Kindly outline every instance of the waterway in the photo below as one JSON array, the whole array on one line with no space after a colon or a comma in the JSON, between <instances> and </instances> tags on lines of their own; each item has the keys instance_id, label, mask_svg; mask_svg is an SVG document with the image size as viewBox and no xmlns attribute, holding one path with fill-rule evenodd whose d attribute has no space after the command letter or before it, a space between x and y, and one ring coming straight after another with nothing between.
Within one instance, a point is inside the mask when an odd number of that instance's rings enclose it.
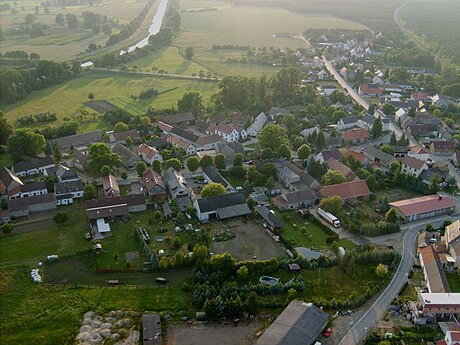
<instances>
[{"instance_id":1,"label":"waterway","mask_svg":"<svg viewBox=\"0 0 460 345\"><path fill-rule=\"evenodd\" d=\"M121 50L120 55L131 52L138 48L141 48L147 45L149 40L150 36L157 34L160 30L162 24L163 18L165 14L169 0L160 0L160 3L156 12L153 18L150 26L148 32L149 32L148 36L143 39L134 45L130 46L127 50Z\"/></svg>"}]
</instances>

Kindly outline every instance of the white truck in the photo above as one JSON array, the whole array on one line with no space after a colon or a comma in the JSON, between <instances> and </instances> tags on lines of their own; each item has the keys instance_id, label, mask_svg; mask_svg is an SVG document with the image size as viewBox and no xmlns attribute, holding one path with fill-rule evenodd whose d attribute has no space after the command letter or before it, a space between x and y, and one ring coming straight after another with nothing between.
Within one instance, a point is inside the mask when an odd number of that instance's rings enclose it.
<instances>
[{"instance_id":1,"label":"white truck","mask_svg":"<svg viewBox=\"0 0 460 345\"><path fill-rule=\"evenodd\" d=\"M327 212L323 210L320 208L318 208L318 214L329 223L335 227L336 228L340 227L340 223L339 219L329 212Z\"/></svg>"}]
</instances>

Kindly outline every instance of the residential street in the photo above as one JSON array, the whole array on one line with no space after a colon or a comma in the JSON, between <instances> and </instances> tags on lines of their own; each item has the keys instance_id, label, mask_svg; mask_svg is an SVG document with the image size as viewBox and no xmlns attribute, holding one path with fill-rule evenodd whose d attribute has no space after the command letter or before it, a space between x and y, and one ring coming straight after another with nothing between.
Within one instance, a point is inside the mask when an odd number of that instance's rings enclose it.
<instances>
[{"instance_id":1,"label":"residential street","mask_svg":"<svg viewBox=\"0 0 460 345\"><path fill-rule=\"evenodd\" d=\"M360 343L384 315L388 307L401 290L407 280L408 274L412 267L415 255L415 245L418 232L424 229L427 223L431 223L435 228L441 226L446 217L441 215L441 217L433 218L417 222L407 224L402 227L404 232L403 241L403 250L400 264L390 283L379 297L361 317L349 330L338 344L343 345L355 345Z\"/></svg>"}]
</instances>

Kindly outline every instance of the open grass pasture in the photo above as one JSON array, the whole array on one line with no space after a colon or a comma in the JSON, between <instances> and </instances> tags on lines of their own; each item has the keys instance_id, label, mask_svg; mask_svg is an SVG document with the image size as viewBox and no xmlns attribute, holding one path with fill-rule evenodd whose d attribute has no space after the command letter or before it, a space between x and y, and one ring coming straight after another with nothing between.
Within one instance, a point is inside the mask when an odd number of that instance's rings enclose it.
<instances>
[{"instance_id":1,"label":"open grass pasture","mask_svg":"<svg viewBox=\"0 0 460 345\"><path fill-rule=\"evenodd\" d=\"M460 27L458 24L458 15L460 12L460 2L453 0L442 1L436 0L430 0L428 1L410 1L405 5L401 11L401 19L407 28L425 41L431 49L439 54L449 58L456 63L460 63L460 43L459 39L460 31ZM416 12L418 13L417 18L412 15Z\"/></svg>"},{"instance_id":2,"label":"open grass pasture","mask_svg":"<svg viewBox=\"0 0 460 345\"><path fill-rule=\"evenodd\" d=\"M11 234L3 237L0 241L0 267L12 266L13 265L34 263L45 259L47 255L57 254L58 255L67 255L90 248L90 243L83 238L86 231L86 219L83 203L75 203L74 205L63 208L60 210L68 212L72 220L65 224L61 225L56 225L44 230L40 230L24 233L15 234L14 229Z\"/></svg>"},{"instance_id":3,"label":"open grass pasture","mask_svg":"<svg viewBox=\"0 0 460 345\"><path fill-rule=\"evenodd\" d=\"M182 13L182 24L183 30L178 40L178 44L184 46L209 47L213 44L223 44L246 45L258 47L290 47L295 48L302 44L297 39L279 38L272 36L281 33L290 33L299 34L308 28L325 28L364 29L361 25L334 17L325 15L302 15L280 8L234 6L230 7L220 8L216 11ZM193 0L183 0L181 4L185 6Z\"/></svg>"},{"instance_id":4,"label":"open grass pasture","mask_svg":"<svg viewBox=\"0 0 460 345\"><path fill-rule=\"evenodd\" d=\"M26 15L35 14L35 6L39 6L39 13L36 17L36 21L47 25L46 36L33 38L26 34L20 35L6 35L6 40L2 42L0 51L21 50L37 53L43 58L59 61L71 58L84 51L92 43L104 47L109 35L102 34L94 35L91 31L83 27L83 20L81 16L83 12L92 12L105 15L110 19L118 20L122 24L127 24L139 14L146 4L147 0L132 1L128 0L108 0L100 4L92 6L88 3L64 6L50 5L48 14L44 13L43 1L20 1L9 4L18 12L13 14L9 11L0 12L0 26L4 33L11 29L17 29L24 24ZM58 13L76 15L79 20L79 28L72 29L67 26L60 26L54 22ZM113 33L117 32L119 28L113 27ZM147 28L143 28L142 33L147 32Z\"/></svg>"},{"instance_id":5,"label":"open grass pasture","mask_svg":"<svg viewBox=\"0 0 460 345\"><path fill-rule=\"evenodd\" d=\"M189 308L186 295L178 288L169 287L140 289L122 288L57 288L34 285L29 277L30 268L22 267L12 270L0 271L0 293L1 297L0 310L2 329L0 336L0 343L5 344L72 344L83 319L83 314L88 311L95 310L102 313L114 310L129 310L141 312L145 310L154 311L161 311L168 310L175 313Z\"/></svg>"},{"instance_id":6,"label":"open grass pasture","mask_svg":"<svg viewBox=\"0 0 460 345\"><path fill-rule=\"evenodd\" d=\"M90 71L82 76L62 84L38 91L21 101L9 106L5 107L4 112L9 120L13 122L18 117L24 115L50 111L57 114L58 121L64 117L72 117L81 109L88 100L88 94L92 92L95 96L95 100L107 100L115 96L127 103L132 102L130 95L138 95L141 91L151 88L155 88L161 92L176 87L178 88L160 95L150 101L137 101L145 107L151 106L158 109L177 106L177 100L182 97L184 93L191 91L199 91L206 102L217 89L217 83L212 81L176 79L152 75L142 75L130 73L116 73L100 71ZM87 109L92 113L92 109Z\"/></svg>"}]
</instances>

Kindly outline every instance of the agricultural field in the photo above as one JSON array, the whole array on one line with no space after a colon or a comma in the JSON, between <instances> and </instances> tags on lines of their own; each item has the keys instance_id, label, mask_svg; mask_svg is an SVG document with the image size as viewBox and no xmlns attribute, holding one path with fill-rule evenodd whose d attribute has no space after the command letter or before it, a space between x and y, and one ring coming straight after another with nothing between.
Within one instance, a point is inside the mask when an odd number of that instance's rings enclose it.
<instances>
[{"instance_id":1,"label":"agricultural field","mask_svg":"<svg viewBox=\"0 0 460 345\"><path fill-rule=\"evenodd\" d=\"M181 13L183 30L176 43L183 46L209 47L213 44L221 44L248 45L256 47L287 47L296 48L303 44L295 39L273 37L277 34L284 33L301 34L306 28L320 28L331 29L335 28L354 29L363 29L362 25L327 15L303 15L294 13L284 9L277 8L235 6L226 8L221 8L216 11ZM183 0L180 6L187 6L188 1L193 3L193 0Z\"/></svg>"},{"instance_id":2,"label":"agricultural field","mask_svg":"<svg viewBox=\"0 0 460 345\"><path fill-rule=\"evenodd\" d=\"M178 99L182 97L184 93L191 91L199 91L206 102L217 89L217 83L213 81L206 81L168 78L155 75L142 75L131 73L116 73L101 71L90 71L77 78L62 84L35 92L25 99L12 105L5 107L4 112L9 120L13 122L18 117L24 115L50 111L57 114L58 122L63 118L75 116L81 109L85 109L84 103L88 102L88 94L92 92L95 96L95 100L105 100L110 101L114 96L131 107L142 107L147 108L151 106L157 109L167 108L173 106L177 106ZM154 100L133 102L130 95L137 95L148 88L156 88L160 93L168 90L172 90L159 95ZM94 111L88 108L89 113Z\"/></svg>"},{"instance_id":3,"label":"agricultural field","mask_svg":"<svg viewBox=\"0 0 460 345\"><path fill-rule=\"evenodd\" d=\"M455 63L460 63L460 43L458 39L460 32L460 27L458 24L458 13L460 13L460 2L453 0L443 1L431 0L429 1L409 1L402 9L400 14L403 26L407 28L425 41L433 51L437 51L441 55L451 59ZM414 18L413 13L418 12L417 18Z\"/></svg>"},{"instance_id":4,"label":"agricultural field","mask_svg":"<svg viewBox=\"0 0 460 345\"><path fill-rule=\"evenodd\" d=\"M136 17L148 2L144 0L135 1L125 0L109 0L99 4L83 3L76 5L69 5L64 7L51 5L47 7L47 14L42 1L27 1L10 2L11 11L0 11L0 26L6 38L2 43L0 52L15 50L23 50L29 53L37 53L43 58L58 61L71 58L86 50L91 43L104 46L110 35L101 33L96 35L83 27L83 20L81 16L82 12L90 12L105 15L110 19L116 20L121 24L126 24ZM36 16L36 22L42 23L48 26L44 36L32 37L28 34L8 34L9 30L17 30L25 21L26 16L31 14ZM67 25L61 26L55 22L56 14L75 14L79 21L78 27L70 29ZM138 34L145 35L148 28L142 28ZM114 28L112 33L116 33L118 29ZM36 14L36 6L38 6L38 14Z\"/></svg>"}]
</instances>

